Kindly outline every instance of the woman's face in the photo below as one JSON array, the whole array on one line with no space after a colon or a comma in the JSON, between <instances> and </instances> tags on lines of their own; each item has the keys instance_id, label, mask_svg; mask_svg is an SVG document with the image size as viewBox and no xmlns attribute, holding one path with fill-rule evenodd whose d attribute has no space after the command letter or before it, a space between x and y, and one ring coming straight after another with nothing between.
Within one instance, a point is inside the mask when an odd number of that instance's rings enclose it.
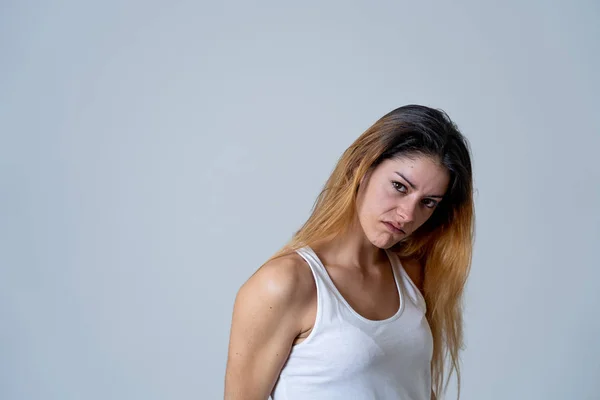
<instances>
[{"instance_id":1,"label":"woman's face","mask_svg":"<svg viewBox=\"0 0 600 400\"><path fill-rule=\"evenodd\" d=\"M448 188L450 178L448 171L435 160L426 156L415 155L385 160L361 181L357 198L357 215L364 232L368 239L376 246L380 248L389 248L418 229L432 214ZM402 230L396 230L393 226Z\"/></svg>"}]
</instances>

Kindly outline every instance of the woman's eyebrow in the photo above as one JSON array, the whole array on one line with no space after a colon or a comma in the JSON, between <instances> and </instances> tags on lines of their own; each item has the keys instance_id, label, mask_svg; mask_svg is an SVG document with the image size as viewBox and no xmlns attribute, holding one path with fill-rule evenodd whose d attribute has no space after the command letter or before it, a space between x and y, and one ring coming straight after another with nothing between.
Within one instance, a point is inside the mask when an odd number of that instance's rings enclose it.
<instances>
[{"instance_id":1,"label":"woman's eyebrow","mask_svg":"<svg viewBox=\"0 0 600 400\"><path fill-rule=\"evenodd\" d=\"M408 179L401 173L397 171L394 171L395 173L401 177L410 185L413 190L418 190L418 188ZM424 197L441 198L445 197L442 195L428 195Z\"/></svg>"}]
</instances>

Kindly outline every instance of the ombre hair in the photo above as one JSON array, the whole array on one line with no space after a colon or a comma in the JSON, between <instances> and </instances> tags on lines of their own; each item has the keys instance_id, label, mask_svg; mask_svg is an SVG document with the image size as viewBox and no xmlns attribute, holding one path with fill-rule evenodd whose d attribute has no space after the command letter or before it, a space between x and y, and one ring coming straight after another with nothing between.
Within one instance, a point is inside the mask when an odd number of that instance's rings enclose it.
<instances>
[{"instance_id":1,"label":"ombre hair","mask_svg":"<svg viewBox=\"0 0 600 400\"><path fill-rule=\"evenodd\" d=\"M459 399L461 381L459 352L464 349L462 308L464 289L471 266L475 219L473 197L472 169L468 142L444 111L419 105L407 105L389 112L378 120L350 145L343 153L314 203L310 217L285 245L264 263L291 253L300 248L333 238L344 233L352 223L356 214L356 195L361 179L385 160L403 157L427 156L439 162L451 174L447 191L429 219L414 232L390 248L402 259L418 260L424 268L423 291L427 306L426 317L431 329L433 338L433 352L431 366L433 390L438 398L446 391L452 373L456 372Z\"/></svg>"}]
</instances>

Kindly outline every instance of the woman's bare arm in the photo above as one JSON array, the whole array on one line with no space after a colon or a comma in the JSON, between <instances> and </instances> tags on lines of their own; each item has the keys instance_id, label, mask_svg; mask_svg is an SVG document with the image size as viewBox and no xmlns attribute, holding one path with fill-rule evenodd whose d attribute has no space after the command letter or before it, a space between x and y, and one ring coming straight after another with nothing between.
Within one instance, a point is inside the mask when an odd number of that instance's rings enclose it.
<instances>
[{"instance_id":1,"label":"woman's bare arm","mask_svg":"<svg viewBox=\"0 0 600 400\"><path fill-rule=\"evenodd\" d=\"M225 378L225 400L266 400L270 394L289 353L295 338L305 329L303 325L307 311L307 305L315 294L316 290L312 274L305 262L296 255L292 254L269 262L257 271L239 290L234 305Z\"/></svg>"}]
</instances>

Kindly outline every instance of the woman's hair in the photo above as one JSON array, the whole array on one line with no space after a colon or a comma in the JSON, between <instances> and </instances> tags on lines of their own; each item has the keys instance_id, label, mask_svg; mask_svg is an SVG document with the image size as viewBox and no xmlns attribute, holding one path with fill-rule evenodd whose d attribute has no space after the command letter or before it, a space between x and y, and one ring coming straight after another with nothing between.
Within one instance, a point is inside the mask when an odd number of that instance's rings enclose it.
<instances>
[{"instance_id":1,"label":"woman's hair","mask_svg":"<svg viewBox=\"0 0 600 400\"><path fill-rule=\"evenodd\" d=\"M458 394L460 398L460 364L459 351L464 349L462 310L463 292L470 269L474 236L474 213L472 171L469 144L444 111L418 105L407 105L389 112L372 125L345 150L316 200L309 218L286 245L265 262L287 255L300 248L333 238L345 232L352 223L356 212L356 194L362 177L386 160L402 157L429 156L448 169L450 180L447 192L428 220L414 232L391 248L402 259L417 259L424 268L424 295L427 305L426 317L433 335L432 384L438 398L445 393L453 371L457 373ZM450 368L446 380L445 375L448 360Z\"/></svg>"}]
</instances>

